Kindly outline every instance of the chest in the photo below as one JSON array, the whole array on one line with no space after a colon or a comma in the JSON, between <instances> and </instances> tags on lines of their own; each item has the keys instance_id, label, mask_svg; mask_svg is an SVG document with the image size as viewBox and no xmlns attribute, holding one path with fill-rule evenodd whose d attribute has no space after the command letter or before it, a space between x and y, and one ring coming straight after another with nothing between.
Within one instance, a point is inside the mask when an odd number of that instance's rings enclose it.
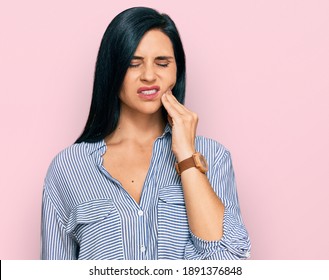
<instances>
[{"instance_id":1,"label":"chest","mask_svg":"<svg viewBox=\"0 0 329 280\"><path fill-rule=\"evenodd\" d=\"M139 203L143 187L150 165L151 158L152 154L152 147L140 149L134 149L130 147L117 147L113 146L108 148L106 152L103 156L103 166L111 176L120 182L122 186L137 203Z\"/></svg>"}]
</instances>

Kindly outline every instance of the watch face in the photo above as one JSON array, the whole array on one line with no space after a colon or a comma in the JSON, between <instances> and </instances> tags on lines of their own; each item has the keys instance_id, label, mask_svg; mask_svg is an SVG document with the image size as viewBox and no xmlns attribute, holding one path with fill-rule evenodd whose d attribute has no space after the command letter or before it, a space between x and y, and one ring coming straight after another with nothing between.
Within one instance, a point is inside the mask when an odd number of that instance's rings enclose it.
<instances>
[{"instance_id":1,"label":"watch face","mask_svg":"<svg viewBox=\"0 0 329 280\"><path fill-rule=\"evenodd\" d=\"M208 170L208 165L206 161L206 160L202 154L198 153L194 154L194 157L196 166L201 172L206 173Z\"/></svg>"},{"instance_id":2,"label":"watch face","mask_svg":"<svg viewBox=\"0 0 329 280\"><path fill-rule=\"evenodd\" d=\"M200 156L200 161L202 165L205 169L208 169L208 166L206 161L203 155Z\"/></svg>"}]
</instances>

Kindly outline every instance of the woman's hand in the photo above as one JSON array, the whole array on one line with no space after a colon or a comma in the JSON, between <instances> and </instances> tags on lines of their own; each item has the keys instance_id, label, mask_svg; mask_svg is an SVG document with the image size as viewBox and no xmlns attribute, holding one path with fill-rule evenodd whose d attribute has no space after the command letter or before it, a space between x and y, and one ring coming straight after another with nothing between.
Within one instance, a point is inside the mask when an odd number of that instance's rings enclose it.
<instances>
[{"instance_id":1,"label":"woman's hand","mask_svg":"<svg viewBox=\"0 0 329 280\"><path fill-rule=\"evenodd\" d=\"M196 130L198 122L198 117L196 113L190 111L184 106L180 103L177 100L172 94L170 90L169 90L161 97L163 105L168 113L168 120L172 127L172 150L175 155L178 163L183 160L192 156L195 151L195 142Z\"/></svg>"}]
</instances>

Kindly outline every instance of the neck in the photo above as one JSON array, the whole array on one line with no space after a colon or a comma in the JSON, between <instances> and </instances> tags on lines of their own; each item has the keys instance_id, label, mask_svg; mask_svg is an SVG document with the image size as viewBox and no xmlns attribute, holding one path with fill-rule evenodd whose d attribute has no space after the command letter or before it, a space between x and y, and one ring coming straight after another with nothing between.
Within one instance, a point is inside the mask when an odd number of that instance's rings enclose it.
<instances>
[{"instance_id":1,"label":"neck","mask_svg":"<svg viewBox=\"0 0 329 280\"><path fill-rule=\"evenodd\" d=\"M113 142L132 141L140 143L151 142L153 143L156 138L162 135L166 123L163 119L161 109L155 113L150 115L146 114L137 114L136 112L132 114L129 112L121 111L119 121L117 127L114 132L105 139L106 142Z\"/></svg>"}]
</instances>

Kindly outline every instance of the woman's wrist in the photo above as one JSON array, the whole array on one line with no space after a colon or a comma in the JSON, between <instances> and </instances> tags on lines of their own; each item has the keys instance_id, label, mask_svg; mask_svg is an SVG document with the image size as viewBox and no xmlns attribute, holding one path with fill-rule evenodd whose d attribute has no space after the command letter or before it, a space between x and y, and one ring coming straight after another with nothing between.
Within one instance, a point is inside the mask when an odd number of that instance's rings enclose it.
<instances>
[{"instance_id":1,"label":"woman's wrist","mask_svg":"<svg viewBox=\"0 0 329 280\"><path fill-rule=\"evenodd\" d=\"M191 149L187 150L186 150L175 153L175 156L178 163L186 159L191 157L195 152L195 150Z\"/></svg>"}]
</instances>

